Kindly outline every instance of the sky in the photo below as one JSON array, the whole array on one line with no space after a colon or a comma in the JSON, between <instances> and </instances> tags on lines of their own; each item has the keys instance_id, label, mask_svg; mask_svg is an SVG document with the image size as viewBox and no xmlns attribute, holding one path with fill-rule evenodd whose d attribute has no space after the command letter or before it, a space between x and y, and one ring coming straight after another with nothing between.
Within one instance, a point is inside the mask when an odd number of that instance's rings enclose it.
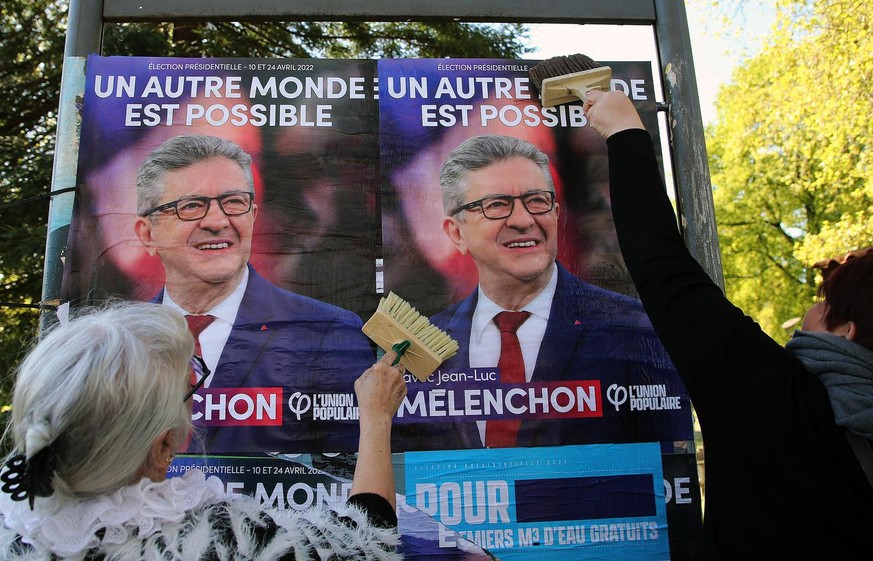
<instances>
[{"instance_id":1,"label":"sky","mask_svg":"<svg viewBox=\"0 0 873 561\"><path fill-rule=\"evenodd\" d=\"M742 62L743 57L756 54L762 37L766 36L774 15L772 0L742 4L729 14L718 13L711 3L701 0L685 1L692 48L692 56L698 87L703 122L710 125L716 118L715 99L719 86L729 81L734 68ZM653 34L650 26L535 24L530 26L530 46L537 49L526 57L543 59L555 56L582 53L596 60L654 60L656 51ZM729 23L725 26L724 15ZM743 11L742 6L751 6ZM659 71L655 68L653 72L657 75Z\"/></svg>"}]
</instances>

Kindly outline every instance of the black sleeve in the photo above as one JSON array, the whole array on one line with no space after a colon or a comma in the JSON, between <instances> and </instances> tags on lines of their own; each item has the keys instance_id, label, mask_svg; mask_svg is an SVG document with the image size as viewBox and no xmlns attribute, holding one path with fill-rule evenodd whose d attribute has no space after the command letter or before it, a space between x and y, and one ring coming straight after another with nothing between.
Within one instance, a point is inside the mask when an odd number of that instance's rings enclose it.
<instances>
[{"instance_id":1,"label":"black sleeve","mask_svg":"<svg viewBox=\"0 0 873 561\"><path fill-rule=\"evenodd\" d=\"M375 526L385 528L392 528L397 526L398 522L396 512L387 499L375 493L359 493L349 497L347 503L357 506L366 512L371 523Z\"/></svg>"},{"instance_id":2,"label":"black sleeve","mask_svg":"<svg viewBox=\"0 0 873 561\"><path fill-rule=\"evenodd\" d=\"M674 363L699 410L716 400L720 392L735 390L739 379L752 373L743 367L751 362L750 358L784 354L783 349L729 301L687 249L655 158L652 139L647 131L634 129L613 134L608 140L611 205L618 239L623 257L645 308L661 341Z\"/></svg>"}]
</instances>

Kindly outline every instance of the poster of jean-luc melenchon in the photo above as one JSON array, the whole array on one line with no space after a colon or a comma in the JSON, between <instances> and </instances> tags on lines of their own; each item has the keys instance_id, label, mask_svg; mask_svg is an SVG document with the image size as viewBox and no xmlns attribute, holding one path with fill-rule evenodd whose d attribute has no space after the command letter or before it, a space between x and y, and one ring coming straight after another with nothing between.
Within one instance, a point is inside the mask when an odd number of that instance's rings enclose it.
<instances>
[{"instance_id":1,"label":"poster of jean-luc melenchon","mask_svg":"<svg viewBox=\"0 0 873 561\"><path fill-rule=\"evenodd\" d=\"M346 496L357 445L357 410L352 381L375 360L375 346L360 330L384 294L394 291L459 342L459 351L424 381L409 375L409 393L395 419L394 448L404 548L409 558L522 558L536 552L550 558L680 559L694 538L700 514L688 398L638 303L622 263L610 217L605 143L588 126L579 102L543 109L526 76L533 61L464 59L340 60L284 59L189 59L91 56L87 64L76 203L65 259L63 298L74 306L116 297L159 302L189 312L215 316L198 337L198 349L213 374L195 397L193 415L197 429L180 472L199 465L233 489L291 509ZM456 213L444 207L440 172L463 141L486 135L521 140L549 158L527 185L523 169L486 164L465 179L461 203L508 194L509 218L479 216L475 205ZM524 363L522 379L506 381L499 366L500 338L481 318L527 282L533 295L531 316L517 332ZM649 62L614 62L612 86L631 96L657 142L653 79ZM489 444L489 428L514 426L511 438L498 447ZM500 244L518 255L508 258L488 244Z\"/></svg>"}]
</instances>

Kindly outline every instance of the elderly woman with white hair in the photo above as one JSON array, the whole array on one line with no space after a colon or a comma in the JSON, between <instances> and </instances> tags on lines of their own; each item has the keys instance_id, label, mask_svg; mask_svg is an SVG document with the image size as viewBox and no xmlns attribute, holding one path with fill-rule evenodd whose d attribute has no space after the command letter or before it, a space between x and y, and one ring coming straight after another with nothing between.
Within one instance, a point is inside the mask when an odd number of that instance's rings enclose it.
<instances>
[{"instance_id":1,"label":"elderly woman with white hair","mask_svg":"<svg viewBox=\"0 0 873 561\"><path fill-rule=\"evenodd\" d=\"M297 512L262 506L249 496L227 493L220 480L193 469L181 477L166 479L167 468L175 452L183 448L191 433L191 395L197 386L195 372L206 367L193 354L194 344L183 316L159 304L121 303L88 312L52 330L33 348L18 369L8 433L15 445L0 475L0 558L15 560L49 559L176 560L235 559L399 559L394 479L390 453L391 420L406 393L401 368L390 365L395 354L390 351L354 382L360 409L359 451L349 499L337 510L318 508Z\"/></svg>"}]
</instances>

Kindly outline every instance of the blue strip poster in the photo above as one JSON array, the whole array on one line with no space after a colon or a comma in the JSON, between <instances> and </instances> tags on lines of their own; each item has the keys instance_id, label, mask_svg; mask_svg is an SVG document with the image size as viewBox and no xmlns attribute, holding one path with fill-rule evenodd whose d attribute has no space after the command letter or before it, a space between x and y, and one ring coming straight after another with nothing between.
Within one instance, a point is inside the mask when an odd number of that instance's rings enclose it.
<instances>
[{"instance_id":1,"label":"blue strip poster","mask_svg":"<svg viewBox=\"0 0 873 561\"><path fill-rule=\"evenodd\" d=\"M503 560L527 560L534 556L541 561L574 559L661 560L670 558L663 479L659 445L650 443L548 447L529 449L502 449L405 453L405 484L407 504L430 515L448 529L439 542L447 548L455 547L456 535L469 540Z\"/></svg>"}]
</instances>

